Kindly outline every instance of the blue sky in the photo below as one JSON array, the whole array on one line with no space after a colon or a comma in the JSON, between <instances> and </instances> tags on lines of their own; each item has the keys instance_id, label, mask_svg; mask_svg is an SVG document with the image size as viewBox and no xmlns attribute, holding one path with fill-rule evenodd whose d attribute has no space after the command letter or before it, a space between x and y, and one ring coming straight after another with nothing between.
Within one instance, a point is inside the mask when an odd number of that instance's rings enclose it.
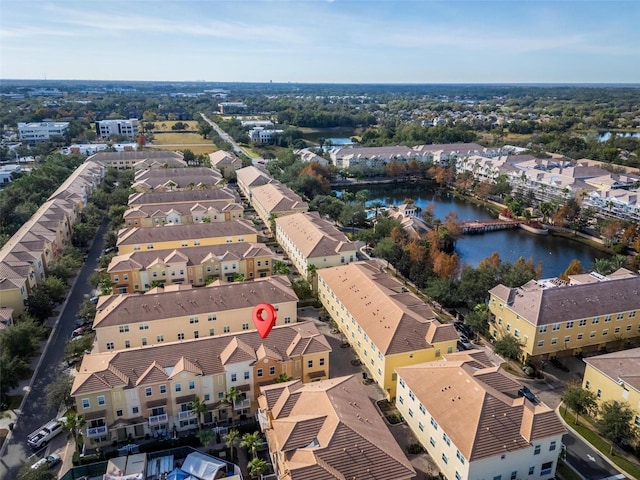
<instances>
[{"instance_id":1,"label":"blue sky","mask_svg":"<svg viewBox=\"0 0 640 480\"><path fill-rule=\"evenodd\" d=\"M130 0L81 1L1 0L0 5L0 78L139 80L176 81L180 80L371 83L392 83L640 82L640 1L564 1L515 0L492 2L477 0L457 1L310 0L306 1Z\"/></svg>"}]
</instances>

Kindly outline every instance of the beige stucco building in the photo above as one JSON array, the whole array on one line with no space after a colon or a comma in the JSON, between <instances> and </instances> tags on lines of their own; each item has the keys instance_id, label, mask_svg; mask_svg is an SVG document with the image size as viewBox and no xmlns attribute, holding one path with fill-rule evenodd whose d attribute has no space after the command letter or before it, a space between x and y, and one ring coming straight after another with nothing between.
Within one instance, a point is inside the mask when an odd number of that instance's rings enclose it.
<instances>
[{"instance_id":1,"label":"beige stucco building","mask_svg":"<svg viewBox=\"0 0 640 480\"><path fill-rule=\"evenodd\" d=\"M251 188L250 193L250 202L257 214L268 228L271 229L271 218L276 218L297 213L303 213L308 211L308 204L301 199L297 194L283 184L275 181L261 186Z\"/></svg>"}]
</instances>

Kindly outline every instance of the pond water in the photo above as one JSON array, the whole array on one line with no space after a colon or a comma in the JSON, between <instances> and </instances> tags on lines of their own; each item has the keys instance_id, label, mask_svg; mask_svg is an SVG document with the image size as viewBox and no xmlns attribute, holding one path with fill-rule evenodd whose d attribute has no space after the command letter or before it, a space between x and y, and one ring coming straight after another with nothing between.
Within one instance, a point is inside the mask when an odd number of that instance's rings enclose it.
<instances>
[{"instance_id":1,"label":"pond water","mask_svg":"<svg viewBox=\"0 0 640 480\"><path fill-rule=\"evenodd\" d=\"M615 132L617 136L622 137L632 137L640 139L640 132ZM608 141L611 137L613 133L611 132L605 132L598 134L598 138L597 136L599 142L604 142Z\"/></svg>"}]
</instances>

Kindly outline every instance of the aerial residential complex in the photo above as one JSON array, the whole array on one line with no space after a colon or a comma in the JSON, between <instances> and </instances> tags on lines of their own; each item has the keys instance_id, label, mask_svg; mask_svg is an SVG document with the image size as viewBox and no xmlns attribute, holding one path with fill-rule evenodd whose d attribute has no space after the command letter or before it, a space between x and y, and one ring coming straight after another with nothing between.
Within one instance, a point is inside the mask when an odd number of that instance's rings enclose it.
<instances>
[{"instance_id":1,"label":"aerial residential complex","mask_svg":"<svg viewBox=\"0 0 640 480\"><path fill-rule=\"evenodd\" d=\"M377 262L356 262L341 266L318 269L318 295L325 309L354 350L373 378L383 390L389 400L396 398L396 368L440 359L444 354L455 352L458 335L452 324L441 324L432 309L415 295L407 291L403 284L388 273L380 271Z\"/></svg>"},{"instance_id":2,"label":"aerial residential complex","mask_svg":"<svg viewBox=\"0 0 640 480\"><path fill-rule=\"evenodd\" d=\"M277 477L289 480L373 478L380 479L408 480L415 478L416 472L377 412L356 377L346 376L305 384L298 380L261 387L258 401L260 408L258 415L262 431L266 433L271 461Z\"/></svg>"},{"instance_id":3,"label":"aerial residential complex","mask_svg":"<svg viewBox=\"0 0 640 480\"><path fill-rule=\"evenodd\" d=\"M108 167L124 170L133 169L137 171L153 168L159 168L170 167L174 168L187 166L181 153L177 152L165 151L143 150L141 151L130 151L112 152L100 151L91 156L88 160L99 162Z\"/></svg>"},{"instance_id":4,"label":"aerial residential complex","mask_svg":"<svg viewBox=\"0 0 640 480\"><path fill-rule=\"evenodd\" d=\"M447 479L463 480L480 479L554 479L563 435L566 431L555 411L545 406L535 405L517 393L521 385L490 362L483 351L471 351L447 355L440 361L397 368L397 406L413 432Z\"/></svg>"},{"instance_id":5,"label":"aerial residential complex","mask_svg":"<svg viewBox=\"0 0 640 480\"><path fill-rule=\"evenodd\" d=\"M256 331L214 336L186 342L176 342L112 352L86 354L72 386L71 395L75 400L78 413L83 415L87 422L84 432L85 442L93 448L101 442L143 437L147 434L161 434L195 428L200 421L209 424L248 415L256 410L259 384L272 382L280 373L307 383L328 378L330 347L325 337L319 333L313 323L306 322L274 328L267 339L262 340ZM209 408L200 420L189 405L197 398ZM225 402L226 394L232 386L243 394L232 403Z\"/></svg>"},{"instance_id":6,"label":"aerial residential complex","mask_svg":"<svg viewBox=\"0 0 640 480\"><path fill-rule=\"evenodd\" d=\"M143 294L123 294L100 297L93 326L96 333L95 351L118 350L168 342L196 339L202 337L256 329L251 318L255 306L268 300L277 310L277 326L297 322L297 297L286 276L274 276L247 282L215 283L198 289L188 285L176 285L153 289Z\"/></svg>"},{"instance_id":7,"label":"aerial residential complex","mask_svg":"<svg viewBox=\"0 0 640 480\"><path fill-rule=\"evenodd\" d=\"M537 281L533 280L518 288L510 288L501 284L490 290L489 308L491 313L490 332L495 339L510 334L521 342L523 359L531 358L545 360L552 357L592 353L602 350L608 346L640 335L640 276L625 269L621 269L608 276L603 276L596 273L571 276L569 283L557 279Z\"/></svg>"}]
</instances>

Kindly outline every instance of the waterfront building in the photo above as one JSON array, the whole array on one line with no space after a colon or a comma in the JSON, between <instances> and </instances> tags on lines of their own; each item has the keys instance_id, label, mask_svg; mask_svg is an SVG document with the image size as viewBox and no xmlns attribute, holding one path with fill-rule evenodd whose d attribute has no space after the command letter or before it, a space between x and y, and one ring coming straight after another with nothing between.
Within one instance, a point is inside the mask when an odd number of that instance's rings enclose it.
<instances>
[{"instance_id":1,"label":"waterfront building","mask_svg":"<svg viewBox=\"0 0 640 480\"><path fill-rule=\"evenodd\" d=\"M397 368L397 389L396 406L417 439L424 446L442 474L449 480L494 479L514 479L533 480L554 478L565 430L555 411L546 406L535 405L517 392L522 386L496 366L491 364L484 351L475 350L447 355L440 361Z\"/></svg>"},{"instance_id":2,"label":"waterfront building","mask_svg":"<svg viewBox=\"0 0 640 480\"><path fill-rule=\"evenodd\" d=\"M379 268L376 262L356 262L345 265L317 270L318 282L318 296L323 306L367 369L368 373L384 391L388 399L396 398L396 378L395 369L399 367L441 359L444 354L454 352L459 337L452 324L441 324L430 306L406 289L401 282Z\"/></svg>"},{"instance_id":3,"label":"waterfront building","mask_svg":"<svg viewBox=\"0 0 640 480\"><path fill-rule=\"evenodd\" d=\"M309 279L310 275L307 269L312 265L318 269L346 264L357 260L357 250L355 244L351 241L330 222L320 217L319 212L307 212L277 217L275 235L277 241L300 274Z\"/></svg>"},{"instance_id":4,"label":"waterfront building","mask_svg":"<svg viewBox=\"0 0 640 480\"><path fill-rule=\"evenodd\" d=\"M118 135L135 139L139 136L138 119L110 119L95 122L96 133L99 138L107 138L113 135Z\"/></svg>"},{"instance_id":5,"label":"waterfront building","mask_svg":"<svg viewBox=\"0 0 640 480\"><path fill-rule=\"evenodd\" d=\"M151 228L132 227L121 229L118 234L117 246L119 255L135 251L178 249L192 247L247 242L258 243L258 233L251 223L244 219L234 221L225 222L167 225Z\"/></svg>"},{"instance_id":6,"label":"waterfront building","mask_svg":"<svg viewBox=\"0 0 640 480\"><path fill-rule=\"evenodd\" d=\"M635 414L632 423L636 428L640 427L640 347L596 356L584 358L586 366L582 382L582 387L596 394L596 399L599 404L609 401L626 402Z\"/></svg>"},{"instance_id":7,"label":"waterfront building","mask_svg":"<svg viewBox=\"0 0 640 480\"><path fill-rule=\"evenodd\" d=\"M378 480L399 480L415 478L415 471L368 397L356 376L346 376L305 384L298 380L260 387L258 416L261 428L267 439L271 463L277 477L288 480L374 478Z\"/></svg>"},{"instance_id":8,"label":"waterfront building","mask_svg":"<svg viewBox=\"0 0 640 480\"><path fill-rule=\"evenodd\" d=\"M500 338L506 335L511 335L521 342L521 360L534 359L544 360L556 357L592 353L620 344L624 340L640 336L640 287L640 276L625 269L621 269L608 276L603 276L596 273L572 276L569 283L558 279L531 281L517 288L510 288L500 284L489 291L490 333L493 338Z\"/></svg>"},{"instance_id":9,"label":"waterfront building","mask_svg":"<svg viewBox=\"0 0 640 480\"><path fill-rule=\"evenodd\" d=\"M284 374L294 379L306 382L327 378L331 348L327 340L310 321L275 327L266 339L262 339L256 331L250 331L103 353L93 352L84 356L81 366L74 378L71 395L75 402L77 411L88 422L82 431L85 444L90 448L112 441L124 442L150 435L164 435L196 428L199 423L225 425L232 419L244 419L257 411L256 397L260 386L275 381L278 376ZM205 404L208 410L200 417L191 409L191 402L197 399ZM227 393L234 386L241 394L230 403L226 401Z\"/></svg>"},{"instance_id":10,"label":"waterfront building","mask_svg":"<svg viewBox=\"0 0 640 480\"><path fill-rule=\"evenodd\" d=\"M117 255L112 258L107 271L113 283L113 293L131 293L149 290L152 284L160 285L184 284L198 286L202 286L214 280L220 279L231 281L240 274L245 279L263 278L272 274L273 252L262 243L237 243L162 250L133 251L127 254Z\"/></svg>"},{"instance_id":11,"label":"waterfront building","mask_svg":"<svg viewBox=\"0 0 640 480\"><path fill-rule=\"evenodd\" d=\"M52 137L63 137L67 131L69 126L69 122L34 122L26 123L18 122L18 136L20 140L32 144L43 142L50 141Z\"/></svg>"}]
</instances>

